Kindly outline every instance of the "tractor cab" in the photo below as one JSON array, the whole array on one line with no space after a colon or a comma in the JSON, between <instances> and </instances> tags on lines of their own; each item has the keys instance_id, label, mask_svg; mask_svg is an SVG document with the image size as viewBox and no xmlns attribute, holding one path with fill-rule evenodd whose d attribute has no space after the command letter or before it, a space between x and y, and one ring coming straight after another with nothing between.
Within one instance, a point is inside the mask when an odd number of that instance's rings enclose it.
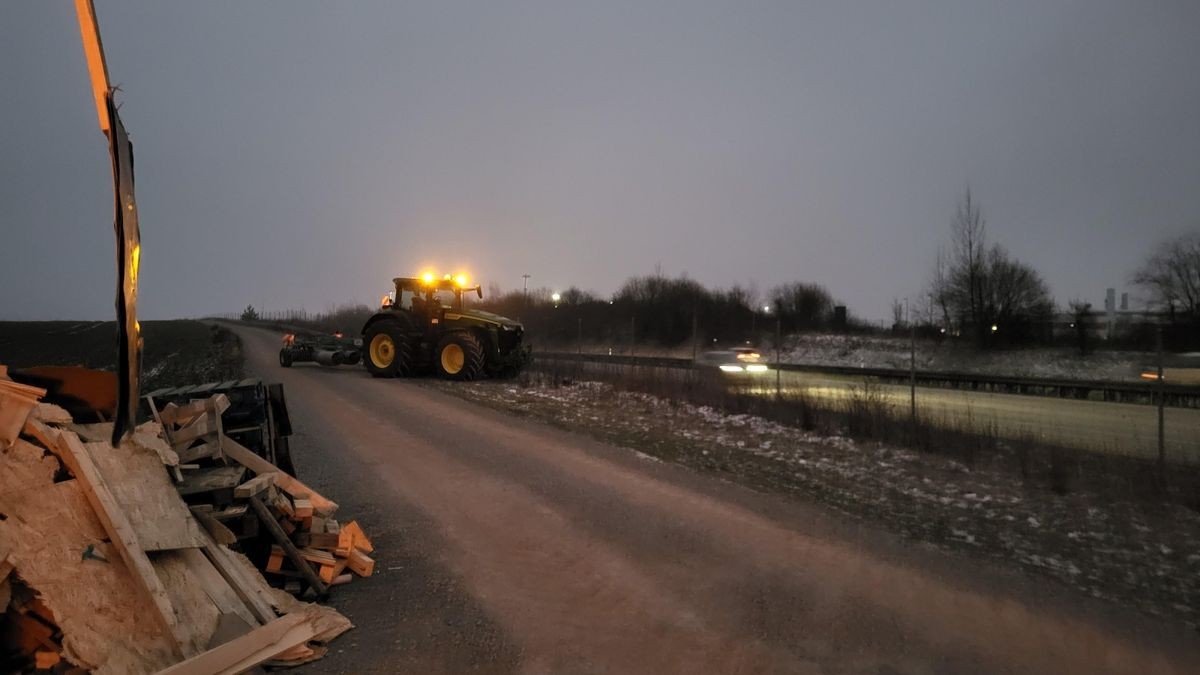
<instances>
[{"instance_id":1,"label":"tractor cab","mask_svg":"<svg viewBox=\"0 0 1200 675\"><path fill-rule=\"evenodd\" d=\"M482 299L482 290L480 286L469 287L465 286L465 278L461 276L452 280L448 275L440 280L434 280L431 275L424 278L395 278L395 299L391 301L390 307L406 310L429 319L440 318L441 313L448 310L459 312L463 311L464 305L463 293L473 291ZM390 305L385 300L384 309Z\"/></svg>"}]
</instances>

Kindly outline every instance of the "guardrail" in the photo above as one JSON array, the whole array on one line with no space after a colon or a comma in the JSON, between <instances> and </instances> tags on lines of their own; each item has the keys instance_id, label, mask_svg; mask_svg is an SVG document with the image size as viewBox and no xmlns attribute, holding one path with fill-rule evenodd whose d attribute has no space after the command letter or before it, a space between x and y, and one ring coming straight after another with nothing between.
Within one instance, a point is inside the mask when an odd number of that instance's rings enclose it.
<instances>
[{"instance_id":1,"label":"guardrail","mask_svg":"<svg viewBox=\"0 0 1200 675\"><path fill-rule=\"evenodd\" d=\"M1157 404L1159 391L1163 396L1165 405L1171 407L1200 408L1200 387L1168 384L996 376L919 370L914 374L917 386L1037 396L1145 404ZM534 358L602 364L677 369L692 369L698 366L690 359L680 358L537 351ZM790 372L869 378L885 382L909 384L912 374L910 370L788 363L768 363L770 368Z\"/></svg>"}]
</instances>

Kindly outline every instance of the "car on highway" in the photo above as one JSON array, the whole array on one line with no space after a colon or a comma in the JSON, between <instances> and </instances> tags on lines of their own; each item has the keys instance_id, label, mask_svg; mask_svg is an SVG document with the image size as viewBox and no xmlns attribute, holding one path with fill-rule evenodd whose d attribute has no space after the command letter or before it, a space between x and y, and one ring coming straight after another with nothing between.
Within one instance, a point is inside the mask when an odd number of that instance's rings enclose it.
<instances>
[{"instance_id":1,"label":"car on highway","mask_svg":"<svg viewBox=\"0 0 1200 675\"><path fill-rule=\"evenodd\" d=\"M736 347L731 349L721 350L711 350L699 354L696 359L696 365L701 368L717 370L730 376L759 375L767 372L769 368L760 351L752 347Z\"/></svg>"}]
</instances>

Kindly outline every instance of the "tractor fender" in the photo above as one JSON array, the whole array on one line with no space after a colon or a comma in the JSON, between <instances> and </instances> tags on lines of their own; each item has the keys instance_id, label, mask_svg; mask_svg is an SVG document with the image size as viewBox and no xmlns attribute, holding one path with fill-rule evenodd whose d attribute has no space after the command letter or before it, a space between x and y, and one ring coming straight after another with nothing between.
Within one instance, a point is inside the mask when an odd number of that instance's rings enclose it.
<instances>
[{"instance_id":1,"label":"tractor fender","mask_svg":"<svg viewBox=\"0 0 1200 675\"><path fill-rule=\"evenodd\" d=\"M364 325L361 332L364 337L370 327L382 321L392 321L397 323L405 333L416 331L415 323L411 317L404 313L391 311L376 312L377 313L370 317Z\"/></svg>"}]
</instances>

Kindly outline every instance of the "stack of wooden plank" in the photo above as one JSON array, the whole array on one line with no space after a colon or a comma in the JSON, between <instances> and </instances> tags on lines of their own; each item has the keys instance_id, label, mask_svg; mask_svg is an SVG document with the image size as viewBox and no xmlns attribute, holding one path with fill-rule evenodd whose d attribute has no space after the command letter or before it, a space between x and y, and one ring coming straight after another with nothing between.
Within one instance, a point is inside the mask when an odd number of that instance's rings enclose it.
<instances>
[{"instance_id":1,"label":"stack of wooden plank","mask_svg":"<svg viewBox=\"0 0 1200 675\"><path fill-rule=\"evenodd\" d=\"M365 577L373 574L372 543L356 521L341 526L333 517L338 505L222 433L221 415L230 405L224 393L179 406L171 403L154 414L161 423L169 449L164 448L164 462L170 465L175 458L176 490L187 501L193 514L219 543L244 545L253 560L278 579L285 589L296 595L310 593L319 598L325 596L331 586L350 582L354 574ZM106 425L97 425L96 433L104 433Z\"/></svg>"},{"instance_id":2,"label":"stack of wooden plank","mask_svg":"<svg viewBox=\"0 0 1200 675\"><path fill-rule=\"evenodd\" d=\"M168 434L158 422L147 422L118 447L111 446L99 425L75 425L66 411L37 401L40 394L8 380L0 370L0 530L0 671L40 669L56 672L137 673L239 673L258 664L295 665L324 655L324 644L351 627L349 620L328 607L301 602L270 584L246 558L212 537L216 516L198 517L176 489L200 469L186 468L197 443L183 441L184 433ZM327 500L250 459L237 460L242 449L227 447L218 427L215 431L194 429L194 440L218 443L208 461L218 458L256 475L277 474L263 481L297 501L291 491L303 492L323 505ZM221 405L212 400L201 405L207 414ZM187 422L170 422L172 432L188 428Z\"/></svg>"}]
</instances>

